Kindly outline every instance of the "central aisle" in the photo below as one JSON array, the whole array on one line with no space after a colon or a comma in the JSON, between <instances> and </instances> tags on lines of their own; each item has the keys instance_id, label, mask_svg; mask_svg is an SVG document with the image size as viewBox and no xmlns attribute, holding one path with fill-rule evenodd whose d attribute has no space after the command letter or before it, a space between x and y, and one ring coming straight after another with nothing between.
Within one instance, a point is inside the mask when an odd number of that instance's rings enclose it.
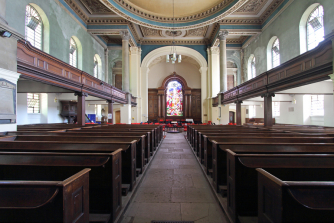
<instances>
[{"instance_id":1,"label":"central aisle","mask_svg":"<svg viewBox=\"0 0 334 223\"><path fill-rule=\"evenodd\" d=\"M225 216L214 197L209 185L204 176L196 159L184 137L184 133L167 133L166 137L161 145L136 194L124 215L122 223L135 222L142 222L149 223L153 220L170 221L188 221L218 223L227 222Z\"/></svg>"}]
</instances>

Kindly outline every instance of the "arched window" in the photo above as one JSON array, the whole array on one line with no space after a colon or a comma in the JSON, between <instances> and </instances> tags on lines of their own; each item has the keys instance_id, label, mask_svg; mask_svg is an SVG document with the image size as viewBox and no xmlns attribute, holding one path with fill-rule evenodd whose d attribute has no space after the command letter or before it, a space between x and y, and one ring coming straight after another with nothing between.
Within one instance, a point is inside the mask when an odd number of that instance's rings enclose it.
<instances>
[{"instance_id":1,"label":"arched window","mask_svg":"<svg viewBox=\"0 0 334 223\"><path fill-rule=\"evenodd\" d=\"M251 62L251 78L254 78L256 75L256 69L255 64L256 66L256 60L254 56L253 59Z\"/></svg>"},{"instance_id":2,"label":"arched window","mask_svg":"<svg viewBox=\"0 0 334 223\"><path fill-rule=\"evenodd\" d=\"M29 4L29 5L26 6L25 27L25 39L30 42L33 46L43 51L42 47L43 45L42 41L43 27L43 23L41 17L35 8Z\"/></svg>"},{"instance_id":3,"label":"arched window","mask_svg":"<svg viewBox=\"0 0 334 223\"><path fill-rule=\"evenodd\" d=\"M280 65L280 53L279 40L277 37L272 46L271 52L272 54L272 68L274 68Z\"/></svg>"},{"instance_id":4,"label":"arched window","mask_svg":"<svg viewBox=\"0 0 334 223\"><path fill-rule=\"evenodd\" d=\"M98 60L96 54L94 57L94 77L98 78L99 66Z\"/></svg>"},{"instance_id":5,"label":"arched window","mask_svg":"<svg viewBox=\"0 0 334 223\"><path fill-rule=\"evenodd\" d=\"M70 40L70 49L69 60L69 64L75 67L77 67L77 51L78 53L77 49L77 45L74 39L72 37Z\"/></svg>"},{"instance_id":6,"label":"arched window","mask_svg":"<svg viewBox=\"0 0 334 223\"><path fill-rule=\"evenodd\" d=\"M320 42L324 40L324 24L323 20L324 12L323 7L320 5L314 9L309 16L306 24L307 34L307 50L310 50L316 47Z\"/></svg>"},{"instance_id":7,"label":"arched window","mask_svg":"<svg viewBox=\"0 0 334 223\"><path fill-rule=\"evenodd\" d=\"M248 80L249 80L255 77L256 75L256 60L254 55L253 54L249 57L248 62Z\"/></svg>"},{"instance_id":8,"label":"arched window","mask_svg":"<svg viewBox=\"0 0 334 223\"><path fill-rule=\"evenodd\" d=\"M167 116L183 116L183 96L182 85L177 81L172 81L168 83L166 91L166 102Z\"/></svg>"}]
</instances>

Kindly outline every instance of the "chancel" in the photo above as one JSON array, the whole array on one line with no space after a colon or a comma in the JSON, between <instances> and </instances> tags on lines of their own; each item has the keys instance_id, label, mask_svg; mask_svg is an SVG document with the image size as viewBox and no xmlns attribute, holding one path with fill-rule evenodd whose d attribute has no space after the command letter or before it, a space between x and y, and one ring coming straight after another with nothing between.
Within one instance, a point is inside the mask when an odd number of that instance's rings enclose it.
<instances>
[{"instance_id":1,"label":"chancel","mask_svg":"<svg viewBox=\"0 0 334 223\"><path fill-rule=\"evenodd\" d=\"M261 222L332 222L334 218L334 118L333 75L334 21L334 6L332 0L191 0L184 1L166 0L145 1L140 0L0 0L0 222L110 222L114 223L147 222L231 222L236 223Z\"/></svg>"}]
</instances>

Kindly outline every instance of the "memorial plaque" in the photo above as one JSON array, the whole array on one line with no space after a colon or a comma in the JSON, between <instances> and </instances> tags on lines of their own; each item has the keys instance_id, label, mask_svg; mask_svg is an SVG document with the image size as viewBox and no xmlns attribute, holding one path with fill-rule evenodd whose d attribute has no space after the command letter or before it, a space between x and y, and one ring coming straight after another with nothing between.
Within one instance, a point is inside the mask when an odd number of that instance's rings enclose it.
<instances>
[{"instance_id":1,"label":"memorial plaque","mask_svg":"<svg viewBox=\"0 0 334 223\"><path fill-rule=\"evenodd\" d=\"M0 124L10 123L14 123L16 120L16 106L15 108L16 102L16 85L4 79L0 79Z\"/></svg>"}]
</instances>

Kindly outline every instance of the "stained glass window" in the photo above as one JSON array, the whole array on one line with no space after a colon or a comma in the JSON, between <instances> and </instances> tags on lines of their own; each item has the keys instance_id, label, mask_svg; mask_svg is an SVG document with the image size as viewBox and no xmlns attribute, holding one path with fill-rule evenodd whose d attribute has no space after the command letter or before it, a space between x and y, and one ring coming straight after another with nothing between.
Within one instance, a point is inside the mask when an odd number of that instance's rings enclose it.
<instances>
[{"instance_id":1,"label":"stained glass window","mask_svg":"<svg viewBox=\"0 0 334 223\"><path fill-rule=\"evenodd\" d=\"M168 116L183 116L183 97L182 86L179 82L175 81L170 81L167 87L166 98L167 117Z\"/></svg>"}]
</instances>

